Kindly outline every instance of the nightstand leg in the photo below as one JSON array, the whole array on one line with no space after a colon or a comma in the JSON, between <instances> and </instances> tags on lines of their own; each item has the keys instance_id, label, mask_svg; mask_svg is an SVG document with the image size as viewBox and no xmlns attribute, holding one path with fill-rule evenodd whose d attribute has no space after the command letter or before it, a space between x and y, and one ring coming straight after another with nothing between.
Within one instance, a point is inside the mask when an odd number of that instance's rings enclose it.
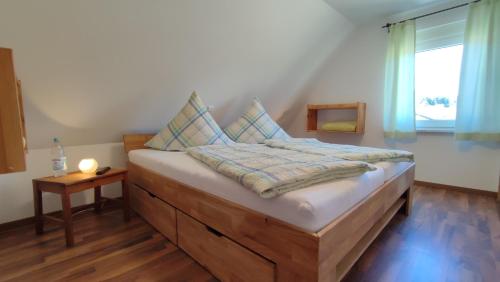
<instances>
[{"instance_id":1,"label":"nightstand leg","mask_svg":"<svg viewBox=\"0 0 500 282\"><path fill-rule=\"evenodd\" d=\"M125 173L125 176L123 180L122 181L122 189L123 205L124 219L127 223L130 219L130 215L129 198L129 191L127 183L127 176Z\"/></svg>"},{"instance_id":2,"label":"nightstand leg","mask_svg":"<svg viewBox=\"0 0 500 282\"><path fill-rule=\"evenodd\" d=\"M65 231L66 239L66 244L69 248L70 247L74 245L73 226L72 222L71 201L70 194L67 192L65 192L61 194L61 198L63 210L63 215Z\"/></svg>"},{"instance_id":3,"label":"nightstand leg","mask_svg":"<svg viewBox=\"0 0 500 282\"><path fill-rule=\"evenodd\" d=\"M38 189L37 184L36 182L33 182L34 207L35 219L35 226L36 234L42 234L43 232L44 227L43 216L43 207L42 192Z\"/></svg>"},{"instance_id":4,"label":"nightstand leg","mask_svg":"<svg viewBox=\"0 0 500 282\"><path fill-rule=\"evenodd\" d=\"M101 211L101 186L98 186L94 188L94 211L99 214Z\"/></svg>"}]
</instances>

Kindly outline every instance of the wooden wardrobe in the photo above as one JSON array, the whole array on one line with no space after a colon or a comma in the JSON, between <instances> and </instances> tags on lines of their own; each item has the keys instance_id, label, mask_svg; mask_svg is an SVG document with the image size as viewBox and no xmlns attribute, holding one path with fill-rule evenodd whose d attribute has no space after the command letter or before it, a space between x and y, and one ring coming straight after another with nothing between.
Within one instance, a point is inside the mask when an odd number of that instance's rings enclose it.
<instances>
[{"instance_id":1,"label":"wooden wardrobe","mask_svg":"<svg viewBox=\"0 0 500 282\"><path fill-rule=\"evenodd\" d=\"M26 149L25 128L22 99L21 84L17 79L15 74L12 50L7 48L0 48L0 173L6 173L24 171L26 170L26 164L25 157Z\"/></svg>"}]
</instances>

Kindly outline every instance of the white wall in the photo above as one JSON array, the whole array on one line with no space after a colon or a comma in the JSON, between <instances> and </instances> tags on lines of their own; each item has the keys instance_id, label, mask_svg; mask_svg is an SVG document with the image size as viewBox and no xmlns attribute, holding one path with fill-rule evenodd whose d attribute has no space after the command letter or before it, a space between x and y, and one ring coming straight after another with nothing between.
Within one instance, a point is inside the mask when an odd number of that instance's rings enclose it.
<instances>
[{"instance_id":1,"label":"white wall","mask_svg":"<svg viewBox=\"0 0 500 282\"><path fill-rule=\"evenodd\" d=\"M167 0L163 1L101 0L70 1L64 0L1 0L0 5L0 46L13 48L18 77L23 81L29 147L28 172L0 175L0 223L33 216L31 179L50 174L49 145L52 136L60 136L65 143L71 169L76 169L77 162L83 157L95 157L102 165L125 166L125 155L119 142L123 133L138 131L155 131L162 127L183 105L192 90L197 90L206 102L217 107L213 115L223 126L233 120L254 96L260 97L274 117L295 136L305 136L305 104L309 102L337 102L364 101L368 103L367 129L364 136L319 135L321 139L329 141L404 148L417 153L417 179L489 190L495 190L500 164L499 145L484 145L455 142L449 135L420 135L416 143L387 145L382 137L382 108L383 70L386 36L379 21L359 28L343 41L353 28L351 23L321 0ZM45 197L46 211L60 209L59 199L48 193ZM72 197L76 205L92 202L91 192ZM118 196L119 192L116 187L103 193Z\"/></svg>"},{"instance_id":2,"label":"white wall","mask_svg":"<svg viewBox=\"0 0 500 282\"><path fill-rule=\"evenodd\" d=\"M47 148L50 144L51 136L60 136L66 145L97 144L120 141L122 133L134 131L155 131L163 127L185 102L193 90L197 90L206 103L216 107L215 117L224 125L232 121L254 96L282 105L292 98L326 53L342 40L345 33L351 29L351 24L322 0L151 0L147 1L127 0L84 0L78 1L56 0L1 0L0 5L0 46L13 48L17 73L23 84L29 148ZM282 108L269 107L273 116L280 116Z\"/></svg>"},{"instance_id":3,"label":"white wall","mask_svg":"<svg viewBox=\"0 0 500 282\"><path fill-rule=\"evenodd\" d=\"M33 216L34 212L33 201L33 193L31 179L51 175L50 149L34 149L29 152L27 156L27 171L16 173L0 175L0 223L12 221ZM122 167L126 167L126 162L122 144L118 143L108 143L108 144L77 146L70 146L65 148L65 152L68 159L68 166L69 170L77 170L79 160L90 157L95 158L102 167L107 166ZM44 212L48 212L61 210L60 198L57 194L49 193L43 193ZM93 202L93 193L91 189L85 192L72 194L72 205L75 206ZM111 184L113 185L103 186L102 190L103 196L110 197L117 197L121 195L121 184Z\"/></svg>"},{"instance_id":4,"label":"white wall","mask_svg":"<svg viewBox=\"0 0 500 282\"><path fill-rule=\"evenodd\" d=\"M419 180L491 191L497 191L500 168L500 143L456 142L452 134L429 134L419 133L416 142L392 143L383 139L383 102L384 64L387 32L380 28L384 21L375 21L357 28L331 55L322 68L304 91L301 98L297 99L297 104L289 111L296 113L295 118L286 119L287 127L290 133L297 136L316 136L323 140L330 142L359 144L373 146L400 148L414 152L417 166L415 179ZM364 135L358 136L343 134L322 133L318 135L305 133L305 103L336 103L362 101L367 103L366 131Z\"/></svg>"},{"instance_id":5,"label":"white wall","mask_svg":"<svg viewBox=\"0 0 500 282\"><path fill-rule=\"evenodd\" d=\"M0 176L0 223L33 216L31 179L50 175L49 148L52 136L59 136L66 146L71 169L76 169L76 163L83 157L94 157L104 165L124 166L125 156L119 144L123 133L156 131L178 112L193 90L197 91L207 104L215 106L214 116L222 126L231 122L255 96L260 97L274 117L280 117L317 68L354 26L322 0L161 0L142 1L132 0L84 0L78 1L56 0L1 0L0 5L0 46L13 48L17 75L22 80L29 151L27 158L28 171ZM58 200L54 195L44 194L47 212L61 208ZM75 205L93 202L93 198L91 192L73 196ZM116 189L109 192L105 188L103 193L120 194Z\"/></svg>"}]
</instances>

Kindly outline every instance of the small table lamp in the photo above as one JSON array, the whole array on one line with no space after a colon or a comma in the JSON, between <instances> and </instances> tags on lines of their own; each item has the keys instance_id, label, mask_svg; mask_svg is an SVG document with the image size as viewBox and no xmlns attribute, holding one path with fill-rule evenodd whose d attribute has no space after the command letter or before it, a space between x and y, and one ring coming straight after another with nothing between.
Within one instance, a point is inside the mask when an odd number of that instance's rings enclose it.
<instances>
[{"instance_id":1,"label":"small table lamp","mask_svg":"<svg viewBox=\"0 0 500 282\"><path fill-rule=\"evenodd\" d=\"M81 172L91 174L89 173L94 173L97 171L98 167L98 163L95 159L91 158L87 158L89 159L82 159L79 164L78 166Z\"/></svg>"}]
</instances>

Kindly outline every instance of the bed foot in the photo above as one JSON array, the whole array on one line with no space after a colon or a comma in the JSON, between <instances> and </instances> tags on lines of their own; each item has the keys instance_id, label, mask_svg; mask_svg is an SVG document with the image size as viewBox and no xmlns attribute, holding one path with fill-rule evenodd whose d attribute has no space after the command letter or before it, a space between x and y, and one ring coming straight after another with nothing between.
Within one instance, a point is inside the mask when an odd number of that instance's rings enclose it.
<instances>
[{"instance_id":1,"label":"bed foot","mask_svg":"<svg viewBox=\"0 0 500 282\"><path fill-rule=\"evenodd\" d=\"M409 185L411 186L405 191L401 197L401 198L405 199L405 203L404 204L399 211L399 213L401 213L405 215L406 216L410 216L411 214L412 207L413 201L414 186L413 185Z\"/></svg>"}]
</instances>

